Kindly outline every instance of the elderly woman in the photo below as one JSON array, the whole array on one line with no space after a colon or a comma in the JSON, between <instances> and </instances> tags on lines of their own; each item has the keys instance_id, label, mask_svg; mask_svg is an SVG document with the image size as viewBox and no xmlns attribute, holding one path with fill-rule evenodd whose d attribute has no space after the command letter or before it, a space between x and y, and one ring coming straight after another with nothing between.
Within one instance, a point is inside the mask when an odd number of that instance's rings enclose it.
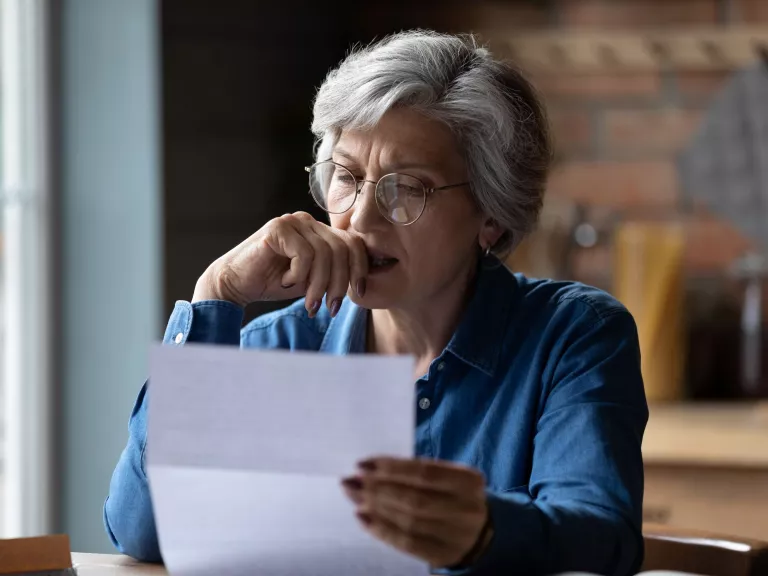
<instances>
[{"instance_id":1,"label":"elderly woman","mask_svg":"<svg viewBox=\"0 0 768 576\"><path fill-rule=\"evenodd\" d=\"M544 113L532 87L517 71L497 60L471 38L408 31L352 53L328 75L316 97L312 129L318 139L316 162L308 168L311 197L329 216L329 223L319 222L304 212L275 218L209 266L198 280L191 302L177 302L164 339L169 343L200 342L342 354L409 354L416 359L414 398L417 408L415 458L406 460L374 455L340 486L355 504L360 525L377 538L430 563L437 570L466 574L547 573L576 570L621 575L637 572L642 562L641 511L643 484L641 441L647 418L635 324L628 311L606 293L576 283L533 280L509 271L498 258L511 252L536 224L551 155ZM160 560L144 462L148 393L144 385L131 416L127 446L115 470L105 508L106 529L120 551L144 560ZM254 301L304 298L282 310L260 317L241 329L244 306Z\"/></svg>"}]
</instances>

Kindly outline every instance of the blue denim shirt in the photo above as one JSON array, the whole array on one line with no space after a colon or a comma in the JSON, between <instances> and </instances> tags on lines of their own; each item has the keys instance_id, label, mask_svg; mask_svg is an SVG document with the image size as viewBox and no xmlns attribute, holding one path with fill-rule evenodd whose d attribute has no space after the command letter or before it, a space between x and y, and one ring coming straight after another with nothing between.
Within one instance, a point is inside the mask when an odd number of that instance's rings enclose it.
<instances>
[{"instance_id":1,"label":"blue denim shirt","mask_svg":"<svg viewBox=\"0 0 768 576\"><path fill-rule=\"evenodd\" d=\"M456 461L480 469L487 479L488 503L496 533L486 553L467 574L545 574L569 570L621 575L634 574L642 562L641 514L643 490L642 438L648 414L640 370L639 345L633 318L619 302L601 291L575 283L531 280L499 266L480 270L473 295L459 327L441 355L432 362L427 373L415 383L414 400L417 405L415 452L418 456ZM315 318L309 318L301 301L279 311L262 316L241 329L243 310L223 301L177 302L163 340L170 345L199 342L344 354L364 353L368 313L347 299L334 320L325 309ZM143 560L161 559L144 464L148 387L143 385L130 418L128 443L114 472L104 510L105 527L119 551Z\"/></svg>"}]
</instances>

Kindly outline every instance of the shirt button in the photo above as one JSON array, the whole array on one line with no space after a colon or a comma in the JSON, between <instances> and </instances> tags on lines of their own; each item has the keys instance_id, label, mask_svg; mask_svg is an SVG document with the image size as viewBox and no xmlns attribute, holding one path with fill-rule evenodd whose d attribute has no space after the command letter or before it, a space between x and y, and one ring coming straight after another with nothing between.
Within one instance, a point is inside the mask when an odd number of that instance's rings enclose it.
<instances>
[{"instance_id":1,"label":"shirt button","mask_svg":"<svg viewBox=\"0 0 768 576\"><path fill-rule=\"evenodd\" d=\"M423 410L425 410L429 408L431 404L430 400L427 398L421 398L419 401L419 407Z\"/></svg>"},{"instance_id":2,"label":"shirt button","mask_svg":"<svg viewBox=\"0 0 768 576\"><path fill-rule=\"evenodd\" d=\"M442 361L438 364L437 369L439 371L445 370L444 369L446 365L445 362Z\"/></svg>"},{"instance_id":3,"label":"shirt button","mask_svg":"<svg viewBox=\"0 0 768 576\"><path fill-rule=\"evenodd\" d=\"M175 338L175 340L174 340L176 344L180 344L182 342L183 338L183 333L178 333Z\"/></svg>"}]
</instances>

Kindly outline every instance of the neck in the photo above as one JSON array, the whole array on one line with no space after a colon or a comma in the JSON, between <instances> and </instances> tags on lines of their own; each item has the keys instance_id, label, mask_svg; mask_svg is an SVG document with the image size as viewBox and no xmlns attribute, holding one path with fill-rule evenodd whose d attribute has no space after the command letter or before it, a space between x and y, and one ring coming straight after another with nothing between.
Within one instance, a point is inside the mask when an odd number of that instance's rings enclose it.
<instances>
[{"instance_id":1,"label":"neck","mask_svg":"<svg viewBox=\"0 0 768 576\"><path fill-rule=\"evenodd\" d=\"M368 330L368 351L379 354L396 355L410 355L416 357L416 378L428 372L429 364L442 353L457 328L471 293L477 267L473 266L466 274L458 276L436 294L431 295L427 302L410 304L404 307L372 310Z\"/></svg>"}]
</instances>

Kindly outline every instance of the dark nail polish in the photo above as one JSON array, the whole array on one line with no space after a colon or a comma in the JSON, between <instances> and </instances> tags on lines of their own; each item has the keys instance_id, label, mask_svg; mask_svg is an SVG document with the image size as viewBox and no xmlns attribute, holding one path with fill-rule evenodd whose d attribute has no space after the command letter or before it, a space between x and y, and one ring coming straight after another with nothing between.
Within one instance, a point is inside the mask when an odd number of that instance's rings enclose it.
<instances>
[{"instance_id":1,"label":"dark nail polish","mask_svg":"<svg viewBox=\"0 0 768 576\"><path fill-rule=\"evenodd\" d=\"M338 313L340 309L342 304L342 298L338 298L334 300L333 301L330 308L331 317L335 317Z\"/></svg>"},{"instance_id":2,"label":"dark nail polish","mask_svg":"<svg viewBox=\"0 0 768 576\"><path fill-rule=\"evenodd\" d=\"M321 301L317 300L312 303L310 307L309 312L310 317L314 317L316 315L319 310L321 306Z\"/></svg>"},{"instance_id":3,"label":"dark nail polish","mask_svg":"<svg viewBox=\"0 0 768 576\"><path fill-rule=\"evenodd\" d=\"M361 278L357 283L356 288L357 294L359 298L361 298L365 295L366 289L366 280L365 278Z\"/></svg>"},{"instance_id":4,"label":"dark nail polish","mask_svg":"<svg viewBox=\"0 0 768 576\"><path fill-rule=\"evenodd\" d=\"M358 518L364 525L369 526L372 522L372 518L369 514L362 512L356 512L356 515Z\"/></svg>"},{"instance_id":5,"label":"dark nail polish","mask_svg":"<svg viewBox=\"0 0 768 576\"><path fill-rule=\"evenodd\" d=\"M362 506L364 502L363 492L359 491L355 491L350 489L345 489L346 494L349 499L358 507Z\"/></svg>"},{"instance_id":6,"label":"dark nail polish","mask_svg":"<svg viewBox=\"0 0 768 576\"><path fill-rule=\"evenodd\" d=\"M295 286L295 283L291 283L293 284L288 284L282 285L280 286L284 289L289 289Z\"/></svg>"},{"instance_id":7,"label":"dark nail polish","mask_svg":"<svg viewBox=\"0 0 768 576\"><path fill-rule=\"evenodd\" d=\"M346 478L342 479L342 484L344 487L354 491L362 490L363 484L360 478L354 477Z\"/></svg>"},{"instance_id":8,"label":"dark nail polish","mask_svg":"<svg viewBox=\"0 0 768 576\"><path fill-rule=\"evenodd\" d=\"M349 478L343 479L341 483L347 496L355 505L360 506L364 503L363 483L359 478L353 477Z\"/></svg>"},{"instance_id":9,"label":"dark nail polish","mask_svg":"<svg viewBox=\"0 0 768 576\"><path fill-rule=\"evenodd\" d=\"M375 460L365 460L358 463L358 467L362 470L368 472L375 472L377 467Z\"/></svg>"}]
</instances>

